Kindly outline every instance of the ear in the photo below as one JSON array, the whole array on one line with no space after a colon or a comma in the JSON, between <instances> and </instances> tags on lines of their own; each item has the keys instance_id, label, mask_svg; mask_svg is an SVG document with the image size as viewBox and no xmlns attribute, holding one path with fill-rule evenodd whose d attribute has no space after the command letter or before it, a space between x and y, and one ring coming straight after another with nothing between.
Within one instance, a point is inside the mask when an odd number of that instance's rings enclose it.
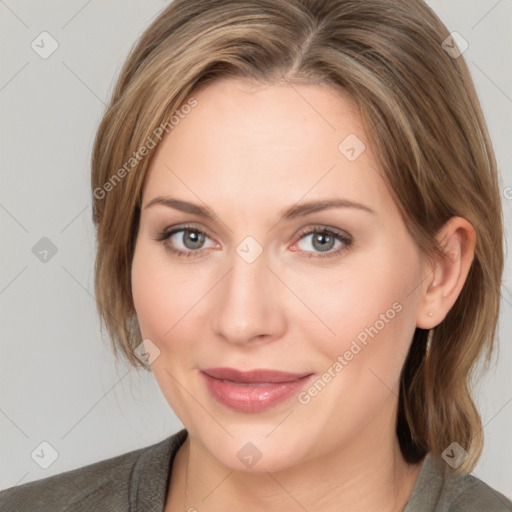
<instances>
[{"instance_id":1,"label":"ear","mask_svg":"<svg viewBox=\"0 0 512 512\"><path fill-rule=\"evenodd\" d=\"M463 287L473 260L476 241L476 234L472 225L465 219L461 217L453 217L443 225L436 238L446 257L436 256L434 263L425 264L424 271L424 283L416 320L417 326L424 329L430 329L441 323L457 299Z\"/></svg>"}]
</instances>

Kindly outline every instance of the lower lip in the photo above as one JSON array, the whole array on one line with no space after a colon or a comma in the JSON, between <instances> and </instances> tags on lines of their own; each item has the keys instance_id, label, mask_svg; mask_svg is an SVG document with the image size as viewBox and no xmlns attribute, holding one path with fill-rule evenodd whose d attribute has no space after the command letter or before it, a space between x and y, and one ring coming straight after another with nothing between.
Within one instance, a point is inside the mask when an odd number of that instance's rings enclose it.
<instances>
[{"instance_id":1,"label":"lower lip","mask_svg":"<svg viewBox=\"0 0 512 512\"><path fill-rule=\"evenodd\" d=\"M217 401L231 409L244 412L259 412L270 408L285 400L299 391L311 379L312 375L307 376L290 382L254 384L235 383L231 381L215 379L206 374L201 372L206 381L208 389L211 394Z\"/></svg>"}]
</instances>

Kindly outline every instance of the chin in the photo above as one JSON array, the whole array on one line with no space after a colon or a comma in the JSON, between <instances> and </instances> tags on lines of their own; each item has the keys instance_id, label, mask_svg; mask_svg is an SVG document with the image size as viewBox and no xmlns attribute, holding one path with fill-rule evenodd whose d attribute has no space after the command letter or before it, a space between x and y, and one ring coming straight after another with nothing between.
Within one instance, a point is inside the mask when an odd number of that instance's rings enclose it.
<instances>
[{"instance_id":1,"label":"chin","mask_svg":"<svg viewBox=\"0 0 512 512\"><path fill-rule=\"evenodd\" d=\"M202 433L201 428L193 434L203 447L220 463L233 471L250 473L275 472L285 470L300 463L307 454L308 448L303 439L293 439L292 432L288 433L283 429L278 436L268 435L275 428L276 422L271 425L247 425L236 429L226 425L227 429L233 437L229 436L222 428L222 433L213 435L211 429Z\"/></svg>"}]
</instances>

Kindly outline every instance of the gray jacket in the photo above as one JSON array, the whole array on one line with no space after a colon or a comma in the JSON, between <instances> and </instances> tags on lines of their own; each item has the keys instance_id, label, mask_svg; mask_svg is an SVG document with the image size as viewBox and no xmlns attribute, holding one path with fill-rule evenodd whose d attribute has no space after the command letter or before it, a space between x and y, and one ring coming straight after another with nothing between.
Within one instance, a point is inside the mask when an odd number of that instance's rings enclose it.
<instances>
[{"instance_id":1,"label":"gray jacket","mask_svg":"<svg viewBox=\"0 0 512 512\"><path fill-rule=\"evenodd\" d=\"M14 487L0 492L0 512L163 512L172 464L176 453L187 437L187 431L183 429L159 443L70 471ZM425 459L419 476L404 512L512 512L512 502L480 480L471 475L453 473L442 460L427 455Z\"/></svg>"}]
</instances>

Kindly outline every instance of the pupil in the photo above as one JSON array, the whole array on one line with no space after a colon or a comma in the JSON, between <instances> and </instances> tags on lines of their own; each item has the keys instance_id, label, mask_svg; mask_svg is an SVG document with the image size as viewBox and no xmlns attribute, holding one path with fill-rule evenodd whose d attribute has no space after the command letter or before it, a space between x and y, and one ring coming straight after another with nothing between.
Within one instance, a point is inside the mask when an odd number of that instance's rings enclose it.
<instances>
[{"instance_id":1,"label":"pupil","mask_svg":"<svg viewBox=\"0 0 512 512\"><path fill-rule=\"evenodd\" d=\"M333 237L329 235L323 234L318 234L314 237L313 241L315 248L319 249L322 251L326 251L332 248L332 243L330 244L328 243L333 241ZM318 241L322 241L326 243L321 243L317 248L316 246L316 242ZM326 245L330 245L327 248Z\"/></svg>"},{"instance_id":2,"label":"pupil","mask_svg":"<svg viewBox=\"0 0 512 512\"><path fill-rule=\"evenodd\" d=\"M193 231L188 231L186 232L191 240L191 243L192 247L189 246L189 244L185 243L186 246L191 249L196 249L200 247L203 241L204 235Z\"/></svg>"}]
</instances>

